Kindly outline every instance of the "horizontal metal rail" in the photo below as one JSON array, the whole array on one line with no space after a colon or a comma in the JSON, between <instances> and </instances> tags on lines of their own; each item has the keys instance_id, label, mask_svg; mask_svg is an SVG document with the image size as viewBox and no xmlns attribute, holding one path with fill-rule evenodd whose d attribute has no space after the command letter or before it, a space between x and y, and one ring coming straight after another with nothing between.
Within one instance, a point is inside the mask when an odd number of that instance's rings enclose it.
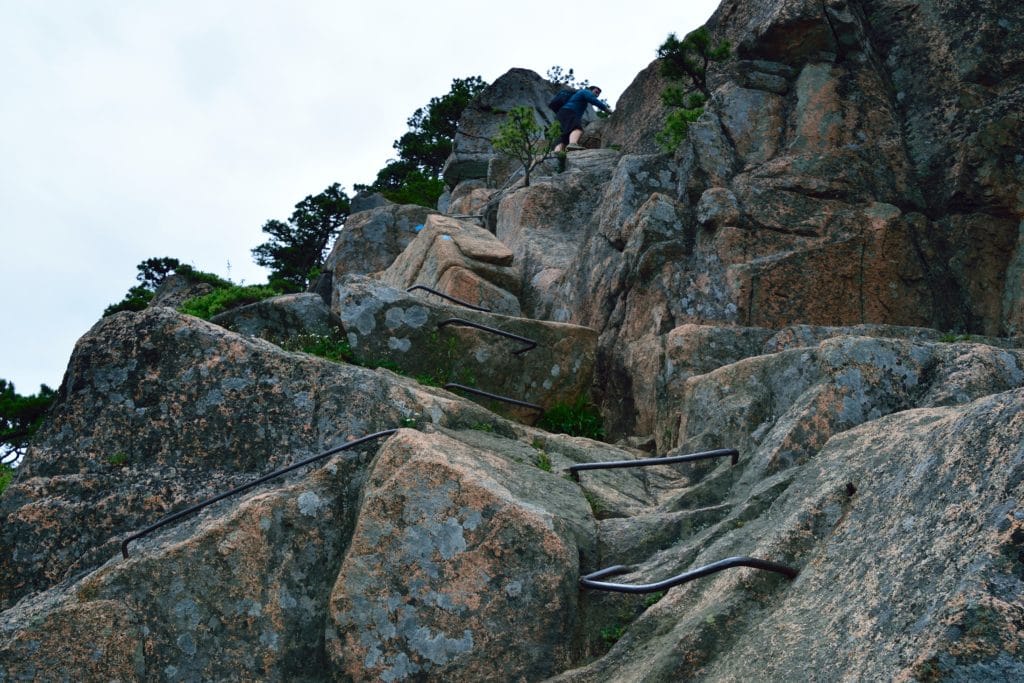
<instances>
[{"instance_id":1,"label":"horizontal metal rail","mask_svg":"<svg viewBox=\"0 0 1024 683\"><path fill-rule=\"evenodd\" d=\"M223 499L242 492L276 477L326 457L348 449L374 439L393 434L399 430L391 429L374 433L360 438L270 473L255 480L235 488L177 512L168 515L146 528L124 539L121 545L122 556L128 558L128 545L131 541L139 539L155 530Z\"/></svg>"},{"instance_id":2,"label":"horizontal metal rail","mask_svg":"<svg viewBox=\"0 0 1024 683\"><path fill-rule=\"evenodd\" d=\"M483 312L490 312L490 309L474 305L451 296L425 285L414 285L406 290L408 293L418 289L423 290L441 297L455 303L471 309Z\"/></svg>"},{"instance_id":3,"label":"horizontal metal rail","mask_svg":"<svg viewBox=\"0 0 1024 683\"><path fill-rule=\"evenodd\" d=\"M731 456L731 465L737 465L740 453L735 449L718 449L715 450L677 456L631 460L584 463L576 464L566 468L574 480L579 481L579 471L586 470L626 468L679 463L721 457Z\"/></svg>"},{"instance_id":4,"label":"horizontal metal rail","mask_svg":"<svg viewBox=\"0 0 1024 683\"><path fill-rule=\"evenodd\" d=\"M525 343L528 345L513 352L514 356L520 354L535 348L538 344L536 341L511 333L498 329L460 318L449 318L438 323L438 329L447 325L458 325L471 327Z\"/></svg>"},{"instance_id":5,"label":"horizontal metal rail","mask_svg":"<svg viewBox=\"0 0 1024 683\"><path fill-rule=\"evenodd\" d=\"M660 591L727 569L738 567L746 567L783 574L790 579L794 579L798 574L798 570L789 566L765 560L742 556L737 556L724 559L658 582L649 584L626 584L605 582L597 580L605 577L630 572L634 568L626 565L615 565L583 576L580 580L581 586L589 589L628 593L648 593Z\"/></svg>"},{"instance_id":6,"label":"horizontal metal rail","mask_svg":"<svg viewBox=\"0 0 1024 683\"><path fill-rule=\"evenodd\" d=\"M454 383L446 383L443 388L448 389L457 389L488 398L508 403L533 409L543 413L544 409L539 405L502 396L460 384Z\"/></svg>"}]
</instances>

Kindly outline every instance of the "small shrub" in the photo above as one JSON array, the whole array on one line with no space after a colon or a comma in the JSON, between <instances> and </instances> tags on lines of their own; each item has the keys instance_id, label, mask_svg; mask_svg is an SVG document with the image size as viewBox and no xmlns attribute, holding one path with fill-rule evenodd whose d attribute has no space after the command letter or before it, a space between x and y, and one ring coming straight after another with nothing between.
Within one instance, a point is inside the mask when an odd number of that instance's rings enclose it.
<instances>
[{"instance_id":1,"label":"small shrub","mask_svg":"<svg viewBox=\"0 0 1024 683\"><path fill-rule=\"evenodd\" d=\"M661 97L663 102L671 111L662 130L656 134L656 140L664 152L672 152L686 139L689 126L698 119L704 110L704 105L711 95L707 80L708 64L728 59L731 54L731 46L726 40L712 47L710 34L706 27L701 27L688 34L681 40L672 32L658 49L662 75L677 83L666 88Z\"/></svg>"},{"instance_id":2,"label":"small shrub","mask_svg":"<svg viewBox=\"0 0 1024 683\"><path fill-rule=\"evenodd\" d=\"M102 316L106 317L122 311L139 311L143 310L147 307L154 296L154 292L141 285L137 285L129 289L122 301L108 306L103 312Z\"/></svg>"},{"instance_id":3,"label":"small shrub","mask_svg":"<svg viewBox=\"0 0 1024 683\"><path fill-rule=\"evenodd\" d=\"M581 436L597 440L603 439L605 435L602 418L596 407L592 405L586 397L581 396L572 403L560 403L547 410L537 425L550 432L568 434L574 436Z\"/></svg>"},{"instance_id":4,"label":"small shrub","mask_svg":"<svg viewBox=\"0 0 1024 683\"><path fill-rule=\"evenodd\" d=\"M118 467L126 465L128 461L128 455L123 452L118 452L107 457L105 461L109 464L113 466Z\"/></svg>"},{"instance_id":5,"label":"small shrub","mask_svg":"<svg viewBox=\"0 0 1024 683\"><path fill-rule=\"evenodd\" d=\"M544 450L539 450L535 458L535 465L540 469L546 472L552 472L552 463L548 454Z\"/></svg>"},{"instance_id":6,"label":"small shrub","mask_svg":"<svg viewBox=\"0 0 1024 683\"><path fill-rule=\"evenodd\" d=\"M647 594L644 599L644 605L646 609L654 605L664 597L666 593L665 591L658 591L651 593Z\"/></svg>"},{"instance_id":7,"label":"small shrub","mask_svg":"<svg viewBox=\"0 0 1024 683\"><path fill-rule=\"evenodd\" d=\"M178 310L184 313L208 320L217 314L227 310L273 297L281 294L277 289L264 285L251 285L247 286L229 285L202 296L189 299L182 303Z\"/></svg>"},{"instance_id":8,"label":"small shrub","mask_svg":"<svg viewBox=\"0 0 1024 683\"><path fill-rule=\"evenodd\" d=\"M290 351L299 351L315 355L336 362L352 362L354 357L349 344L345 339L329 335L306 334L293 337L283 344L283 348Z\"/></svg>"},{"instance_id":9,"label":"small shrub","mask_svg":"<svg viewBox=\"0 0 1024 683\"><path fill-rule=\"evenodd\" d=\"M594 494L588 490L584 489L583 493L585 498L590 506L594 517L599 518L607 509L599 498Z\"/></svg>"},{"instance_id":10,"label":"small shrub","mask_svg":"<svg viewBox=\"0 0 1024 683\"><path fill-rule=\"evenodd\" d=\"M600 634L602 639L609 647L615 644L625 633L628 627L618 624L614 624L603 628L602 627Z\"/></svg>"},{"instance_id":11,"label":"small shrub","mask_svg":"<svg viewBox=\"0 0 1024 683\"><path fill-rule=\"evenodd\" d=\"M506 121L501 125L497 134L491 141L494 149L518 161L523 165L525 186L529 186L531 171L548 158L550 153L556 145L561 134L561 127L558 121L551 122L545 129L537 121L534 109L530 107L516 107L509 111Z\"/></svg>"},{"instance_id":12,"label":"small shrub","mask_svg":"<svg viewBox=\"0 0 1024 683\"><path fill-rule=\"evenodd\" d=\"M493 433L495 430L494 425L490 423L481 422L477 422L471 426L471 429L488 433Z\"/></svg>"},{"instance_id":13,"label":"small shrub","mask_svg":"<svg viewBox=\"0 0 1024 683\"><path fill-rule=\"evenodd\" d=\"M400 426L404 428L417 428L417 414L412 414L414 415L401 418L400 422Z\"/></svg>"}]
</instances>

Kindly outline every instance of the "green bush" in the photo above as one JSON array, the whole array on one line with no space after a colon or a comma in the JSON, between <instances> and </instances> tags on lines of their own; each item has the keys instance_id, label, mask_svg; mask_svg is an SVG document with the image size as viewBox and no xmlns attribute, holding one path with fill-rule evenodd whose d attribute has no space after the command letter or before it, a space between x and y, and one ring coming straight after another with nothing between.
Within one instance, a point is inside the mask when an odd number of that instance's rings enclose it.
<instances>
[{"instance_id":1,"label":"green bush","mask_svg":"<svg viewBox=\"0 0 1024 683\"><path fill-rule=\"evenodd\" d=\"M596 407L592 405L586 397L581 396L572 403L558 403L546 411L538 423L539 427L551 432L568 434L574 436L581 436L597 440L603 439L605 435L602 418Z\"/></svg>"},{"instance_id":2,"label":"green bush","mask_svg":"<svg viewBox=\"0 0 1024 683\"><path fill-rule=\"evenodd\" d=\"M178 310L184 313L208 320L218 313L247 304L256 302L281 294L277 289L264 285L252 285L246 286L230 285L216 290L206 295L189 299L182 303Z\"/></svg>"},{"instance_id":3,"label":"green bush","mask_svg":"<svg viewBox=\"0 0 1024 683\"><path fill-rule=\"evenodd\" d=\"M540 469L546 472L552 472L552 463L549 455L544 450L538 450L535 460L535 465Z\"/></svg>"},{"instance_id":4,"label":"green bush","mask_svg":"<svg viewBox=\"0 0 1024 683\"><path fill-rule=\"evenodd\" d=\"M306 334L294 336L282 345L287 351L298 351L315 355L336 362L344 362L353 363L354 355L347 340L329 335Z\"/></svg>"}]
</instances>

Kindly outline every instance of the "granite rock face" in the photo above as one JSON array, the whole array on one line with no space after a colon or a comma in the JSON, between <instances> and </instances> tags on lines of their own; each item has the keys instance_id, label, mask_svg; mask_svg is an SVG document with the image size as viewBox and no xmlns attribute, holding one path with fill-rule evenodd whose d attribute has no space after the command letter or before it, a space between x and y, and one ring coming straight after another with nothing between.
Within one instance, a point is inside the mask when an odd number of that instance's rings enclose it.
<instances>
[{"instance_id":1,"label":"granite rock face","mask_svg":"<svg viewBox=\"0 0 1024 683\"><path fill-rule=\"evenodd\" d=\"M336 285L333 307L343 324L347 340L354 354L368 364L380 364L437 386L454 383L547 408L574 400L588 391L594 377L597 336L590 328L480 312L446 302L425 291L408 293L365 278L351 277ZM538 409L506 404L468 394L504 416L532 423L539 417Z\"/></svg>"},{"instance_id":2,"label":"granite rock face","mask_svg":"<svg viewBox=\"0 0 1024 683\"><path fill-rule=\"evenodd\" d=\"M313 336L328 337L336 335L341 327L339 319L331 313L330 308L319 294L303 293L283 295L229 310L211 317L211 322L243 335L262 338L279 345L284 344L296 338Z\"/></svg>"},{"instance_id":3,"label":"granite rock face","mask_svg":"<svg viewBox=\"0 0 1024 683\"><path fill-rule=\"evenodd\" d=\"M389 203L350 215L324 264L324 270L339 279L348 274L369 274L385 270L418 234L418 230L434 212L418 205L399 205Z\"/></svg>"},{"instance_id":4,"label":"granite rock face","mask_svg":"<svg viewBox=\"0 0 1024 683\"><path fill-rule=\"evenodd\" d=\"M77 345L52 414L0 502L0 680L444 680L672 681L685 680L1021 680L1024 667L1024 357L1020 334L1024 318L1024 166L1021 122L1024 9L1009 0L968 5L950 0L724 0L708 27L735 47L734 59L712 66L708 107L678 151L662 154L651 142L665 115L657 62L641 73L608 119L588 129L588 149L568 153L563 171L544 165L527 188L487 142L510 107L531 103L542 121L553 86L528 70L512 69L467 109L446 174L445 215L384 203L353 215L335 245L321 293L276 299L204 322L159 305L102 319ZM432 387L440 378L544 404L590 398L600 405L609 444L531 427L535 417ZM783 563L796 577L737 567L644 596L589 590L579 577L617 564L616 583L651 584L736 555ZM388 433L224 500L132 543L131 557L121 558L119 541L167 513L381 429ZM364 364L391 367L407 376L282 349L323 325ZM732 448L739 457L567 472L575 465ZM496 311L474 311L409 287L420 283ZM497 328L540 342L534 350L450 318Z\"/></svg>"},{"instance_id":5,"label":"granite rock face","mask_svg":"<svg viewBox=\"0 0 1024 683\"><path fill-rule=\"evenodd\" d=\"M430 680L477 681L500 675L508 680L538 680L564 669L572 659L573 633L578 630L578 557L594 553L594 525L588 505L576 485L479 443L471 446L442 435L410 435L390 440L378 456L366 487L358 522L331 596L327 648L333 664L356 680L426 678Z\"/></svg>"},{"instance_id":6,"label":"granite rock face","mask_svg":"<svg viewBox=\"0 0 1024 683\"><path fill-rule=\"evenodd\" d=\"M264 340L244 337L203 321L160 307L103 318L75 347L54 411L14 482L0 500L0 605L9 606L21 597L49 587L97 565L116 551L122 536L187 503L213 495L270 470L294 462L363 435L399 425L404 418L445 422L456 414L441 405L456 398L448 394L435 396L411 381L386 373L333 363L306 354L289 353ZM469 423L486 422L487 411L473 406L464 416Z\"/></svg>"},{"instance_id":7,"label":"granite rock face","mask_svg":"<svg viewBox=\"0 0 1024 683\"><path fill-rule=\"evenodd\" d=\"M520 315L518 297L521 287L519 270L515 265L513 252L490 233L470 222L432 215L418 235L380 277L383 282L393 287L404 290L417 285L429 287L469 304L507 315Z\"/></svg>"}]
</instances>

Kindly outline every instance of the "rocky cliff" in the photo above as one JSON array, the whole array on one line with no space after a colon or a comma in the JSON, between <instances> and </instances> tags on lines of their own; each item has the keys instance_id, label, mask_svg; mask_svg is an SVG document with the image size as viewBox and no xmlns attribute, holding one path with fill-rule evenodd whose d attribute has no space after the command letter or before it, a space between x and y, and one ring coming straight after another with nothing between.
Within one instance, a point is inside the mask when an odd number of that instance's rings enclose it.
<instances>
[{"instance_id":1,"label":"rocky cliff","mask_svg":"<svg viewBox=\"0 0 1024 683\"><path fill-rule=\"evenodd\" d=\"M437 212L378 203L352 216L334 248L318 293L277 298L202 321L161 305L100 320L76 345L52 415L0 504L0 680L565 680L1021 680L1024 676L1024 248L1024 8L1008 0L967 5L949 0L725 0L708 25L736 51L709 76L713 97L680 150L661 154L652 140L664 117L657 63L640 72L607 121L595 121L564 167L541 166L529 187L483 142L513 105L542 104L553 86L531 72L514 68L465 112L446 176L451 185ZM604 419L604 441L551 433L539 418L581 398L593 399ZM294 350L309 336L348 344L353 362L337 362ZM162 517L234 488L241 491L135 538ZM609 469L584 467L708 452L724 456ZM250 487L262 475L291 466L283 475Z\"/></svg>"}]
</instances>

